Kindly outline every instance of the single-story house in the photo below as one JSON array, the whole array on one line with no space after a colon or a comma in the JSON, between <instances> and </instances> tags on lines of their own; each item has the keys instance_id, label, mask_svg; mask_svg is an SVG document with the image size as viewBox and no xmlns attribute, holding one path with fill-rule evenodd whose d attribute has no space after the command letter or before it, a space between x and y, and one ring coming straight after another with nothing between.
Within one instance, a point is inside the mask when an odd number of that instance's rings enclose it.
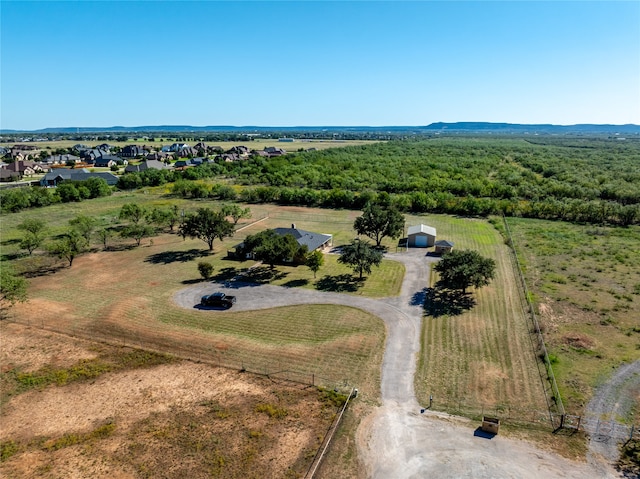
<instances>
[{"instance_id":1,"label":"single-story house","mask_svg":"<svg viewBox=\"0 0 640 479\"><path fill-rule=\"evenodd\" d=\"M133 165L131 164L127 165L125 169L125 173L139 172L144 171L148 169L154 169L161 170L171 168L161 161L155 160L149 160L149 159L137 164Z\"/></svg>"},{"instance_id":2,"label":"single-story house","mask_svg":"<svg viewBox=\"0 0 640 479\"><path fill-rule=\"evenodd\" d=\"M436 228L422 224L408 227L407 235L409 247L429 247L435 245L436 235Z\"/></svg>"},{"instance_id":3,"label":"single-story house","mask_svg":"<svg viewBox=\"0 0 640 479\"><path fill-rule=\"evenodd\" d=\"M115 165L122 164L127 164L127 161L122 159L118 156L112 155L105 155L95 159L92 166L99 167L107 167L109 168Z\"/></svg>"},{"instance_id":4,"label":"single-story house","mask_svg":"<svg viewBox=\"0 0 640 479\"><path fill-rule=\"evenodd\" d=\"M63 181L83 181L93 177L103 178L110 186L116 185L118 181L118 177L108 172L91 172L85 168L79 169L58 168L46 174L40 181L40 185L45 187L56 186Z\"/></svg>"},{"instance_id":5,"label":"single-story house","mask_svg":"<svg viewBox=\"0 0 640 479\"><path fill-rule=\"evenodd\" d=\"M290 228L275 228L273 231L281 236L292 235L296 240L300 246L306 246L309 252L324 248L325 247L332 246L332 235L328 234L322 234L303 230L296 227L293 223ZM239 252L243 249L244 243L240 243L234 247L233 250L229 252L230 256L237 256Z\"/></svg>"},{"instance_id":6,"label":"single-story house","mask_svg":"<svg viewBox=\"0 0 640 479\"><path fill-rule=\"evenodd\" d=\"M435 254L439 254L441 255L449 252L452 251L454 244L453 242L446 240L439 240L435 242Z\"/></svg>"}]
</instances>

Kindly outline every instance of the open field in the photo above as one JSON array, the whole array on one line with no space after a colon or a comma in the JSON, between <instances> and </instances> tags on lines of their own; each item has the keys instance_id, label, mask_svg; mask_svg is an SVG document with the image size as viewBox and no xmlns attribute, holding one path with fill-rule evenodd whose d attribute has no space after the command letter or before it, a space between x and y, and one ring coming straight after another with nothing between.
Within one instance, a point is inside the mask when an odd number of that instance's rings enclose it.
<instances>
[{"instance_id":1,"label":"open field","mask_svg":"<svg viewBox=\"0 0 640 479\"><path fill-rule=\"evenodd\" d=\"M262 477L300 477L306 472L338 408L330 397L314 388L305 388L242 373L150 354L126 348L102 345L2 321L0 326L3 342L1 363L3 394L11 399L2 408L0 476L8 478L30 477L34 478L193 477L257 478ZM37 383L34 378L49 378L53 384Z\"/></svg>"},{"instance_id":2,"label":"open field","mask_svg":"<svg viewBox=\"0 0 640 479\"><path fill-rule=\"evenodd\" d=\"M467 415L479 415L485 413L509 414L516 419L520 413L522 420L539 420L532 412L546 410L544 391L529 334L528 320L523 311L509 252L500 235L488 221L435 215L415 218L415 222L422 222L437 228L438 238L453 241L457 249L472 249L496 261L496 276L490 285L472 293L476 303L472 310L446 314L427 314L423 320L422 351L416 375L416 391L422 404L428 404L432 394L434 408Z\"/></svg>"},{"instance_id":3,"label":"open field","mask_svg":"<svg viewBox=\"0 0 640 479\"><path fill-rule=\"evenodd\" d=\"M509 218L508 222L545 337L564 404L569 413L580 414L596 387L610 375L614 367L640 358L640 232L639 227L617 228L569 224L569 223ZM617 418L628 423L632 418Z\"/></svg>"}]
</instances>

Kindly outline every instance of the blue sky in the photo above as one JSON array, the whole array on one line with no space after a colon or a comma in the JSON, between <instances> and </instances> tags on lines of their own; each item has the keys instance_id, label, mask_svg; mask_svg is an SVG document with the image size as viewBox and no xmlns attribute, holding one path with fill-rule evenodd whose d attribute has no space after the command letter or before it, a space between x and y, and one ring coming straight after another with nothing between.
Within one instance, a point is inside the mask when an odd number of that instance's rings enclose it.
<instances>
[{"instance_id":1,"label":"blue sky","mask_svg":"<svg viewBox=\"0 0 640 479\"><path fill-rule=\"evenodd\" d=\"M583 123L640 124L640 1L491 1L274 1L106 1L44 2L1 0L0 129L32 129L51 127L90 127L158 125L310 126L333 125L424 125L438 121L477 121L568 124Z\"/></svg>"}]
</instances>

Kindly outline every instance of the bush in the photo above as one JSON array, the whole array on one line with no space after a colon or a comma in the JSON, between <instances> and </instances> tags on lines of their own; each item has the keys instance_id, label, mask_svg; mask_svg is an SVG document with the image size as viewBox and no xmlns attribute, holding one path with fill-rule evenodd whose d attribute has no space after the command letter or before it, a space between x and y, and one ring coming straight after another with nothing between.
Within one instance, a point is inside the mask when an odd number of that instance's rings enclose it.
<instances>
[{"instance_id":1,"label":"bush","mask_svg":"<svg viewBox=\"0 0 640 479\"><path fill-rule=\"evenodd\" d=\"M204 280L208 280L211 276L213 272L214 268L212 264L208 262L199 262L197 265L200 274Z\"/></svg>"}]
</instances>

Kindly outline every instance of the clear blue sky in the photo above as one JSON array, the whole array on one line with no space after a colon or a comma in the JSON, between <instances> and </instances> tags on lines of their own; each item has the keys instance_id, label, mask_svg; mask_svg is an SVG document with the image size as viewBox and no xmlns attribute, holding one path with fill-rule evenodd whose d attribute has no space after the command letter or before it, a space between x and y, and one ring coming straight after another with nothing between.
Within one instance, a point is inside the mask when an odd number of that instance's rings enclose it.
<instances>
[{"instance_id":1,"label":"clear blue sky","mask_svg":"<svg viewBox=\"0 0 640 479\"><path fill-rule=\"evenodd\" d=\"M481 121L523 123L640 123L640 3L636 1L470 1L316 1L168 1L0 1L1 28L0 89L0 129L161 125L308 126L335 125L424 125L438 121Z\"/></svg>"}]
</instances>

